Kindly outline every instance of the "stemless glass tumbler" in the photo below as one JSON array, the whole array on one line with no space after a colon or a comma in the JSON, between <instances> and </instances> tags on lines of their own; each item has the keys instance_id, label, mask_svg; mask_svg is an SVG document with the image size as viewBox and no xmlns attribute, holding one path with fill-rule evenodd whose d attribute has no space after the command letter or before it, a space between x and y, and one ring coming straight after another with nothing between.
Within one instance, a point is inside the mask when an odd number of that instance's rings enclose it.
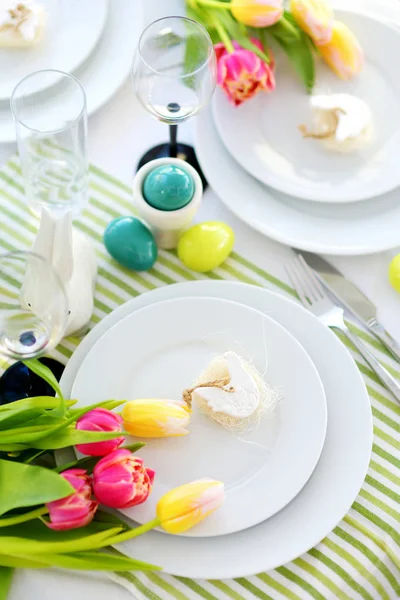
<instances>
[{"instance_id":1,"label":"stemless glass tumbler","mask_svg":"<svg viewBox=\"0 0 400 600\"><path fill-rule=\"evenodd\" d=\"M142 158L137 168L139 168L151 160L164 157L177 157L185 160L201 173L193 148L177 142L177 125L195 115L209 103L216 86L216 59L212 40L204 27L195 21L182 17L167 17L154 22L145 29L140 38L132 69L132 77L135 93L144 108L160 121L168 124L170 128L170 144L161 144L149 150Z\"/></svg>"},{"instance_id":2,"label":"stemless glass tumbler","mask_svg":"<svg viewBox=\"0 0 400 600\"><path fill-rule=\"evenodd\" d=\"M72 210L74 216L80 213L87 201L87 177L88 173L86 96L82 86L74 76L57 70L43 70L31 74L20 81L14 90L11 99L11 106L16 128L18 148L21 161L27 199L34 211L39 214L42 206L57 213ZM45 87L45 92L39 91Z\"/></svg>"},{"instance_id":3,"label":"stemless glass tumbler","mask_svg":"<svg viewBox=\"0 0 400 600\"><path fill-rule=\"evenodd\" d=\"M22 360L39 356L55 347L61 340L65 331L68 315L68 303L64 286L50 263L37 254L30 252L16 251L0 255L0 353L9 357Z\"/></svg>"}]
</instances>

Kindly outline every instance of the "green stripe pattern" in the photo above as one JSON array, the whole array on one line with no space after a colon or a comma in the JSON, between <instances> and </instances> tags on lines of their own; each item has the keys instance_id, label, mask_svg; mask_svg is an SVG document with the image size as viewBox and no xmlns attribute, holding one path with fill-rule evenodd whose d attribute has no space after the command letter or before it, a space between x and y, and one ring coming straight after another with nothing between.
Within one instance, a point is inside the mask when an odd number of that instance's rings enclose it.
<instances>
[{"instance_id":1,"label":"green stripe pattern","mask_svg":"<svg viewBox=\"0 0 400 600\"><path fill-rule=\"evenodd\" d=\"M305 555L273 571L235 580L215 581L197 581L160 574L133 573L115 576L115 580L131 591L135 598L157 600L241 600L245 599L276 600L394 600L400 598L400 407L388 394L351 345L343 339L356 361L368 387L374 418L374 443L371 464L363 487L350 512L327 538ZM185 269L174 252L161 251L156 265L148 272L139 274L122 268L108 255L102 243L103 230L114 217L133 213L130 187L95 166L90 166L90 202L75 225L90 238L96 248L99 268L93 316L89 325L90 329L119 305L140 294L172 283L205 279L240 281L266 287L293 299L295 294L288 284L275 276L276 261L270 260L271 273L234 252L225 264L210 274L196 274ZM0 252L31 247L38 225L37 218L30 213L24 194L22 177L18 159L14 156L0 172ZM365 331L354 329L395 376L400 378L400 368L381 345ZM81 340L75 336L64 340L54 352L53 356L65 364ZM0 369L5 369L10 363L0 357ZM10 303L13 299L13 287L10 281Z\"/></svg>"}]
</instances>

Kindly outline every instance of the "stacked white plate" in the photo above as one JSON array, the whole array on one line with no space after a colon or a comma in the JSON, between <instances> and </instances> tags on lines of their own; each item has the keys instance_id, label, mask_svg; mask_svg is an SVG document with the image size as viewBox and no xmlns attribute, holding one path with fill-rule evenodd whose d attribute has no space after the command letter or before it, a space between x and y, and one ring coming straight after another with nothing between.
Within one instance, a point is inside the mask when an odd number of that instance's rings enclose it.
<instances>
[{"instance_id":1,"label":"stacked white plate","mask_svg":"<svg viewBox=\"0 0 400 600\"><path fill-rule=\"evenodd\" d=\"M127 519L142 524L154 518L157 500L169 489L203 477L218 479L225 484L226 498L224 504L206 520L184 535L174 537L157 530L123 545L124 552L141 560L162 566L165 572L186 577L215 579L244 576L271 569L290 561L315 545L330 532L349 510L364 480L369 464L372 442L372 421L370 404L363 381L351 356L335 336L310 314L291 301L261 288L236 283L203 281L172 285L144 294L120 307L106 318L85 338L68 363L61 382L65 396L78 398L81 406L112 398L131 399L147 397L181 399L183 390L189 387L213 356L230 350L251 361L269 384L278 391L280 399L273 412L263 416L255 430L238 434L229 433L194 407L187 437L148 440L140 454L147 466L157 471L152 494L144 504L122 511Z\"/></svg>"},{"instance_id":2,"label":"stacked white plate","mask_svg":"<svg viewBox=\"0 0 400 600\"><path fill-rule=\"evenodd\" d=\"M357 36L365 52L365 66L362 72L350 82L340 80L322 62L318 60L315 93L349 93L366 101L372 111L375 131L372 143L358 154L339 154L325 149L319 140L304 139L299 131L299 125L310 122L311 110L309 98L282 52L276 52L277 89L270 94L262 93L238 107L231 106L221 89L217 90L212 106L197 121L196 148L203 171L211 186L226 205L240 218L251 226L278 241L302 249L324 254L366 254L385 250L400 245L400 170L398 164L400 141L400 73L394 61L387 58L400 53L400 29L393 24L400 23L400 7L385 4L384 18L372 13L357 13L337 8L336 18L346 23ZM377 3L375 9L381 12L381 3Z\"/></svg>"},{"instance_id":3,"label":"stacked white plate","mask_svg":"<svg viewBox=\"0 0 400 600\"><path fill-rule=\"evenodd\" d=\"M91 114L103 105L119 88L128 76L135 47L143 26L142 3L122 0L84 0L41 0L48 14L44 38L36 47L24 49L0 49L0 143L13 141L16 137L10 109L10 98L15 85L25 76L38 70L47 69L56 69L72 73L80 80L86 92L88 114Z\"/></svg>"}]
</instances>

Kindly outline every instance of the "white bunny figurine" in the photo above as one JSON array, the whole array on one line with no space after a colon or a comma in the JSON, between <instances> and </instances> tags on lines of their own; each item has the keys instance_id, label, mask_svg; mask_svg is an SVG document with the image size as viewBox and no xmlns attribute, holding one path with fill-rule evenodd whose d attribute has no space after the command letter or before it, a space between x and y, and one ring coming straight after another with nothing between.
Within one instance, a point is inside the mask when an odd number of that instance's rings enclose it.
<instances>
[{"instance_id":1,"label":"white bunny figurine","mask_svg":"<svg viewBox=\"0 0 400 600\"><path fill-rule=\"evenodd\" d=\"M97 273L97 264L95 251L88 239L80 232L72 227L72 212L68 211L63 214L54 216L46 209L42 207L40 226L33 246L32 251L46 259L53 266L65 288L68 302L68 318L65 336L78 332L89 322L93 311L95 278ZM46 295L46 286L44 281L42 291Z\"/></svg>"}]
</instances>

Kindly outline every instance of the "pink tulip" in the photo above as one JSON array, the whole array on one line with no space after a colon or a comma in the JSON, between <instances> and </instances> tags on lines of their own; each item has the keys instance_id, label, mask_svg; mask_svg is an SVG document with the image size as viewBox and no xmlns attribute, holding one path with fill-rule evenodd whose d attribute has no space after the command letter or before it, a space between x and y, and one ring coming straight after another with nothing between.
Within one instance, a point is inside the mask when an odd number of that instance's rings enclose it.
<instances>
[{"instance_id":1,"label":"pink tulip","mask_svg":"<svg viewBox=\"0 0 400 600\"><path fill-rule=\"evenodd\" d=\"M54 530L65 530L78 528L86 526L91 522L98 507L98 503L92 500L91 478L87 474L86 470L82 469L69 469L60 474L75 488L76 492L64 498L51 502L47 503L46 507L49 511L50 522L45 523L48 527Z\"/></svg>"},{"instance_id":2,"label":"pink tulip","mask_svg":"<svg viewBox=\"0 0 400 600\"><path fill-rule=\"evenodd\" d=\"M93 474L93 488L96 498L100 503L113 508L128 508L142 503L147 499L150 494L155 474L153 470L144 468L144 461L140 458L134 456L129 450L123 449L118 449L104 457L96 464Z\"/></svg>"},{"instance_id":3,"label":"pink tulip","mask_svg":"<svg viewBox=\"0 0 400 600\"><path fill-rule=\"evenodd\" d=\"M79 418L76 424L76 429L89 431L106 432L117 432L122 431L122 418L117 414L103 408L95 408ZM110 440L77 445L76 449L83 454L90 456L103 456L117 449L124 441L126 437L122 436Z\"/></svg>"},{"instance_id":4,"label":"pink tulip","mask_svg":"<svg viewBox=\"0 0 400 600\"><path fill-rule=\"evenodd\" d=\"M223 89L231 102L236 106L241 104L248 99L254 96L261 90L272 91L275 89L274 65L272 54L270 51L271 63L267 64L253 52L242 48L237 42L233 42L234 50L231 54L228 52L223 44L216 44L215 49L217 60L217 79L218 83ZM261 51L263 49L261 42L255 38L251 38L252 43L256 45Z\"/></svg>"}]
</instances>

